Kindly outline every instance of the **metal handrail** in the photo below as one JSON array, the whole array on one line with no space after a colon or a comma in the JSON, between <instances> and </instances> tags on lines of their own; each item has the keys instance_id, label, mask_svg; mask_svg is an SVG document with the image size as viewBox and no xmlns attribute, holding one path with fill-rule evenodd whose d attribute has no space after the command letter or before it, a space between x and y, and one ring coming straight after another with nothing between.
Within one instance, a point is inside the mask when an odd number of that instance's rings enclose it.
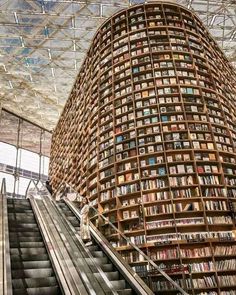
<instances>
[{"instance_id":1,"label":"metal handrail","mask_svg":"<svg viewBox=\"0 0 236 295\"><path fill-rule=\"evenodd\" d=\"M10 251L9 238L8 219L7 214L7 207L6 192L7 194L6 187L6 181L4 177L2 180L0 194L0 207L1 205L0 211L1 218L0 241L1 239L0 256L1 273L0 282L0 294L3 295L12 295L13 293L12 288L11 267L10 254L9 256Z\"/></svg>"},{"instance_id":2,"label":"metal handrail","mask_svg":"<svg viewBox=\"0 0 236 295\"><path fill-rule=\"evenodd\" d=\"M156 263L152 260L138 247L130 241L130 239L123 233L112 223L111 223L107 217L106 217L95 208L94 206L90 205L89 205L97 214L97 215L102 217L116 232L120 234L124 240L140 254L144 257L147 261L151 265L164 277L178 290L184 295L190 295L180 287L175 281L171 279L171 277L158 267ZM78 196L82 197L76 190L74 187L66 182L63 183L68 186L72 189L78 194ZM92 203L90 202L89 202L90 204Z\"/></svg>"},{"instance_id":3,"label":"metal handrail","mask_svg":"<svg viewBox=\"0 0 236 295\"><path fill-rule=\"evenodd\" d=\"M6 193L6 179L4 178L2 179L1 188L1 194L5 195Z\"/></svg>"}]
</instances>

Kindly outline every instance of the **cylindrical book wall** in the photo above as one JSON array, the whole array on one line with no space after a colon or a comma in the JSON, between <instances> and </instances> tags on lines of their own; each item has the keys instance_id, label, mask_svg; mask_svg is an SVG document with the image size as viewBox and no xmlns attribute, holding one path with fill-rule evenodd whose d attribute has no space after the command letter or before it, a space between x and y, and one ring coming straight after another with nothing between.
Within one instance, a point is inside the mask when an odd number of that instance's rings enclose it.
<instances>
[{"instance_id":1,"label":"cylindrical book wall","mask_svg":"<svg viewBox=\"0 0 236 295\"><path fill-rule=\"evenodd\" d=\"M188 10L175 4L158 2L139 5L121 11L110 18L101 26L94 38L83 65L53 135L50 169L50 174L55 190L64 180L76 187L81 194L87 195L97 208L102 213L164 269L191 294L235 294L236 286L236 246L234 233L235 223L233 210L236 196L236 152L235 148L236 136L235 73L227 60L198 17ZM113 244L137 271L146 273L146 265L120 242L119 234L112 232L104 225L104 231ZM169 286L157 276L152 276L152 289L165 293ZM187 273L170 272L173 267L191 266L192 281Z\"/></svg>"}]
</instances>

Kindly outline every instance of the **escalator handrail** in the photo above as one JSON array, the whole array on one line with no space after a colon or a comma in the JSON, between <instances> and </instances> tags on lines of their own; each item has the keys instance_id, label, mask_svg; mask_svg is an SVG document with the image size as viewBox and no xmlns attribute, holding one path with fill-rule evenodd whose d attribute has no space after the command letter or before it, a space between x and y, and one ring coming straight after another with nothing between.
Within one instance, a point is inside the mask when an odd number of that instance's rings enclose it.
<instances>
[{"instance_id":1,"label":"escalator handrail","mask_svg":"<svg viewBox=\"0 0 236 295\"><path fill-rule=\"evenodd\" d=\"M130 240L126 235L117 228L114 224L110 222L108 218L98 211L95 207L91 205L91 201L89 205L95 212L96 212L98 216L100 216L119 234L120 234L121 237L126 240L127 243L133 248L141 255L142 255L151 266L168 281L179 291L184 295L190 295L185 291L167 274L161 269L159 268L155 262L151 259L138 247L133 243ZM63 184L68 186L78 194L78 196L82 197L77 191L74 187L66 182Z\"/></svg>"},{"instance_id":2,"label":"escalator handrail","mask_svg":"<svg viewBox=\"0 0 236 295\"><path fill-rule=\"evenodd\" d=\"M0 194L0 199L1 209L0 207L1 212L0 212L2 220L1 224L0 235L1 244L0 251L0 263L1 267L0 286L0 294L3 295L11 295L13 294L12 287L11 266L10 255L9 234L8 223L7 208L6 187L6 181L4 177L2 180Z\"/></svg>"},{"instance_id":3,"label":"escalator handrail","mask_svg":"<svg viewBox=\"0 0 236 295\"><path fill-rule=\"evenodd\" d=\"M1 194L6 195L6 179L4 178L2 179L1 188Z\"/></svg>"}]
</instances>

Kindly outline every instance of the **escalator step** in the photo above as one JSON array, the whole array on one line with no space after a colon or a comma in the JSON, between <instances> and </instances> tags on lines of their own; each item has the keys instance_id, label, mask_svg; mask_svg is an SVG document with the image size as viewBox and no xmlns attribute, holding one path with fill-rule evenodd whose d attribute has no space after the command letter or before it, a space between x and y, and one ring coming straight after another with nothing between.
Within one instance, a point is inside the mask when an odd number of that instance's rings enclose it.
<instances>
[{"instance_id":1,"label":"escalator step","mask_svg":"<svg viewBox=\"0 0 236 295\"><path fill-rule=\"evenodd\" d=\"M117 293L120 295L133 295L134 294L132 290L133 289L126 289L122 290L117 290Z\"/></svg>"},{"instance_id":2,"label":"escalator step","mask_svg":"<svg viewBox=\"0 0 236 295\"><path fill-rule=\"evenodd\" d=\"M41 234L39 230L37 231L31 231L17 232L17 237L19 238L23 238L27 239L29 237L40 237L41 239ZM9 236L10 240L13 239L11 240L15 240L16 236L16 233L12 231L12 232L9 233Z\"/></svg>"},{"instance_id":3,"label":"escalator step","mask_svg":"<svg viewBox=\"0 0 236 295\"><path fill-rule=\"evenodd\" d=\"M16 211L14 208L8 208L8 213L22 213L26 214L33 213L32 209L21 209Z\"/></svg>"},{"instance_id":4,"label":"escalator step","mask_svg":"<svg viewBox=\"0 0 236 295\"><path fill-rule=\"evenodd\" d=\"M51 264L49 260L45 260L39 261L35 260L37 261L21 261L23 262L15 261L17 262L12 261L11 263L11 267L13 270L20 269L34 269L43 268L47 268L51 267Z\"/></svg>"},{"instance_id":5,"label":"escalator step","mask_svg":"<svg viewBox=\"0 0 236 295\"><path fill-rule=\"evenodd\" d=\"M8 211L8 219L16 219L14 218L18 219L22 219L20 218L24 219L28 219L30 218L35 219L33 212L32 210L32 213L24 214L15 212L13 213L9 213Z\"/></svg>"},{"instance_id":6,"label":"escalator step","mask_svg":"<svg viewBox=\"0 0 236 295\"><path fill-rule=\"evenodd\" d=\"M80 223L76 221L70 221L70 222L74 228L75 227L80 226Z\"/></svg>"},{"instance_id":7,"label":"escalator step","mask_svg":"<svg viewBox=\"0 0 236 295\"><path fill-rule=\"evenodd\" d=\"M87 247L90 251L91 252L93 253L95 251L99 251L99 247L96 245L92 245Z\"/></svg>"},{"instance_id":8,"label":"escalator step","mask_svg":"<svg viewBox=\"0 0 236 295\"><path fill-rule=\"evenodd\" d=\"M23 229L37 229L38 231L38 226L36 222L32 223L23 223L19 221L18 222L17 224L15 220L14 222L9 222L9 227L12 229L13 228L21 231L21 227Z\"/></svg>"},{"instance_id":9,"label":"escalator step","mask_svg":"<svg viewBox=\"0 0 236 295\"><path fill-rule=\"evenodd\" d=\"M119 272L117 271L113 271L111 272L105 272L107 278L111 281L119 280Z\"/></svg>"},{"instance_id":10,"label":"escalator step","mask_svg":"<svg viewBox=\"0 0 236 295\"><path fill-rule=\"evenodd\" d=\"M43 247L39 247L41 248L31 248L33 249L29 248L10 248L10 254L13 255L38 255L47 254L47 252L45 248Z\"/></svg>"},{"instance_id":11,"label":"escalator step","mask_svg":"<svg viewBox=\"0 0 236 295\"><path fill-rule=\"evenodd\" d=\"M63 210L63 214L68 218L69 217L74 217L74 216L73 212L69 211L67 211Z\"/></svg>"},{"instance_id":12,"label":"escalator step","mask_svg":"<svg viewBox=\"0 0 236 295\"><path fill-rule=\"evenodd\" d=\"M103 271L106 272L112 272L114 269L113 265L109 263L110 264L104 264L100 266Z\"/></svg>"},{"instance_id":13,"label":"escalator step","mask_svg":"<svg viewBox=\"0 0 236 295\"><path fill-rule=\"evenodd\" d=\"M30 242L25 242L13 241L13 243L12 241L10 245L12 249L13 248L39 248L44 247L44 243L42 242L34 242L28 241Z\"/></svg>"},{"instance_id":14,"label":"escalator step","mask_svg":"<svg viewBox=\"0 0 236 295\"><path fill-rule=\"evenodd\" d=\"M126 288L126 284L125 280L114 280L116 281L111 281L111 283L113 286L115 290L119 290L124 289Z\"/></svg>"},{"instance_id":15,"label":"escalator step","mask_svg":"<svg viewBox=\"0 0 236 295\"><path fill-rule=\"evenodd\" d=\"M106 264L108 263L108 259L105 255L104 257L96 257L92 259L96 262L94 263L96 263L101 266L101 265Z\"/></svg>"},{"instance_id":16,"label":"escalator step","mask_svg":"<svg viewBox=\"0 0 236 295\"><path fill-rule=\"evenodd\" d=\"M20 230L21 234L26 233L24 232L29 232L29 231L31 232L40 233L38 228L37 227L31 228L25 228L21 227L21 228L14 227L14 228L10 226L9 228L9 232L11 233L13 232L17 232L17 235Z\"/></svg>"},{"instance_id":17,"label":"escalator step","mask_svg":"<svg viewBox=\"0 0 236 295\"><path fill-rule=\"evenodd\" d=\"M40 236L26 237L17 237L16 239L15 235L13 238L12 236L12 242L16 241L21 243L28 242L42 242L43 240Z\"/></svg>"},{"instance_id":18,"label":"escalator step","mask_svg":"<svg viewBox=\"0 0 236 295\"><path fill-rule=\"evenodd\" d=\"M13 291L13 295L59 295L61 294L60 290L58 286L54 286L50 287L35 288L19 289L14 289Z\"/></svg>"},{"instance_id":19,"label":"escalator step","mask_svg":"<svg viewBox=\"0 0 236 295\"><path fill-rule=\"evenodd\" d=\"M43 254L39 255L12 255L10 256L11 260L11 261L15 262L24 261L44 261L49 259L48 254Z\"/></svg>"},{"instance_id":20,"label":"escalator step","mask_svg":"<svg viewBox=\"0 0 236 295\"><path fill-rule=\"evenodd\" d=\"M43 278L52 277L54 274L52 268L41 268L39 269L22 269L12 270L12 279L30 278Z\"/></svg>"},{"instance_id":21,"label":"escalator step","mask_svg":"<svg viewBox=\"0 0 236 295\"><path fill-rule=\"evenodd\" d=\"M98 257L103 257L106 255L102 252L104 251L93 251L92 253L93 257L100 258Z\"/></svg>"},{"instance_id":22,"label":"escalator step","mask_svg":"<svg viewBox=\"0 0 236 295\"><path fill-rule=\"evenodd\" d=\"M17 279L13 279L12 281L13 287L14 289L33 288L47 287L52 286L56 286L57 284L56 278L54 277L49 277L45 278L31 278Z\"/></svg>"}]
</instances>

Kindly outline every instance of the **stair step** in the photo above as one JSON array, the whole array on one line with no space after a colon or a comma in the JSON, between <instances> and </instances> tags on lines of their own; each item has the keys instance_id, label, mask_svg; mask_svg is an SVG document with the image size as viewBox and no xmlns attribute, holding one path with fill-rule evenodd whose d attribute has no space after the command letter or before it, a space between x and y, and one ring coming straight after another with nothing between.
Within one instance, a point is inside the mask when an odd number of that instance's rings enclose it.
<instances>
[{"instance_id":1,"label":"stair step","mask_svg":"<svg viewBox=\"0 0 236 295\"><path fill-rule=\"evenodd\" d=\"M61 295L61 294L60 290L58 286L52 286L50 287L46 287L36 288L18 289L14 289L13 291L13 295Z\"/></svg>"},{"instance_id":2,"label":"stair step","mask_svg":"<svg viewBox=\"0 0 236 295\"><path fill-rule=\"evenodd\" d=\"M50 268L51 266L51 262L48 260L44 260L40 261L36 260L37 261L12 261L11 263L11 267L13 270L20 269L35 269L46 268Z\"/></svg>"},{"instance_id":3,"label":"stair step","mask_svg":"<svg viewBox=\"0 0 236 295\"><path fill-rule=\"evenodd\" d=\"M43 278L52 277L54 274L52 268L41 268L39 269L22 269L12 270L12 279L30 278Z\"/></svg>"},{"instance_id":4,"label":"stair step","mask_svg":"<svg viewBox=\"0 0 236 295\"><path fill-rule=\"evenodd\" d=\"M57 284L56 278L54 277L49 277L45 278L30 278L18 279L14 279L12 280L13 288L15 289L30 288L36 288L43 287L56 286Z\"/></svg>"}]
</instances>

